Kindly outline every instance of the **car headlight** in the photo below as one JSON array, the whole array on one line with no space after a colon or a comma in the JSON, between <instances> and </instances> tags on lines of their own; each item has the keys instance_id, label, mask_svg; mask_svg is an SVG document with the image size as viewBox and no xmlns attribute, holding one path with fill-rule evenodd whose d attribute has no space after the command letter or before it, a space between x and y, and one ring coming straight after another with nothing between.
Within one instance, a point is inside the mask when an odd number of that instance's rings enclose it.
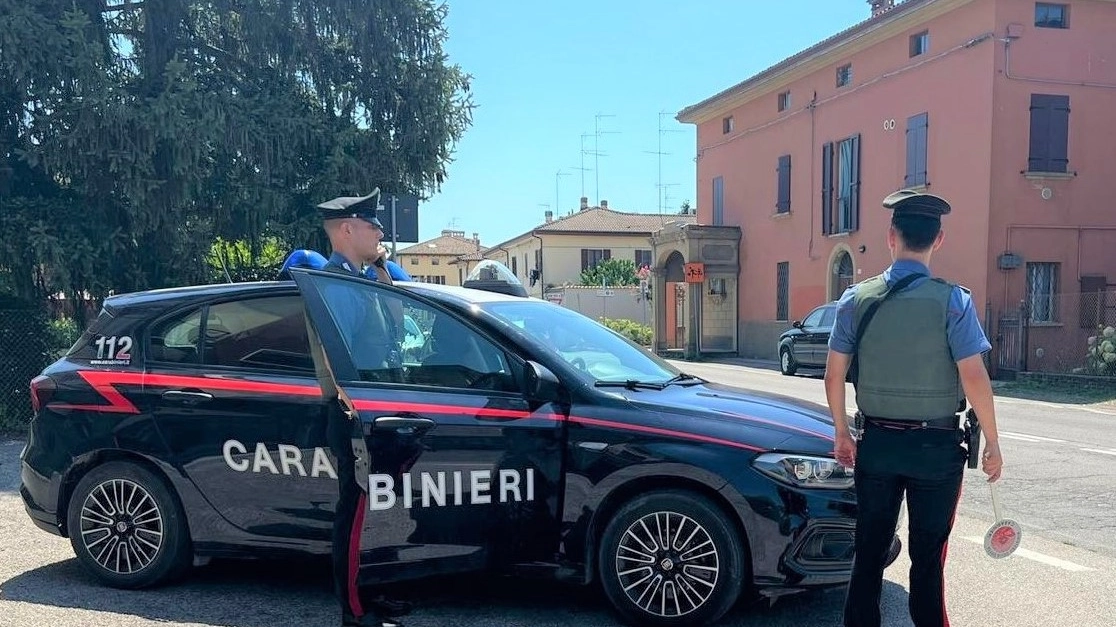
<instances>
[{"instance_id":1,"label":"car headlight","mask_svg":"<svg viewBox=\"0 0 1116 627\"><path fill-rule=\"evenodd\" d=\"M853 470L843 466L831 458L783 453L768 453L758 456L753 463L754 467L761 472L779 481L798 487L828 489L847 489L853 487Z\"/></svg>"}]
</instances>

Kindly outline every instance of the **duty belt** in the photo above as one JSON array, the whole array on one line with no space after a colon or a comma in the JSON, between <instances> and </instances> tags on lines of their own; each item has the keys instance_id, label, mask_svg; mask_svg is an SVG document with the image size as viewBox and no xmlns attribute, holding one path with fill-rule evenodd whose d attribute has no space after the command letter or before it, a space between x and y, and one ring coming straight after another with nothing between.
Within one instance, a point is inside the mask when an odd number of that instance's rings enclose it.
<instances>
[{"instance_id":1,"label":"duty belt","mask_svg":"<svg viewBox=\"0 0 1116 627\"><path fill-rule=\"evenodd\" d=\"M866 423L889 429L907 430L918 429L938 429L955 430L959 428L959 419L957 415L947 416L947 417L905 420L890 419L870 416L865 416Z\"/></svg>"}]
</instances>

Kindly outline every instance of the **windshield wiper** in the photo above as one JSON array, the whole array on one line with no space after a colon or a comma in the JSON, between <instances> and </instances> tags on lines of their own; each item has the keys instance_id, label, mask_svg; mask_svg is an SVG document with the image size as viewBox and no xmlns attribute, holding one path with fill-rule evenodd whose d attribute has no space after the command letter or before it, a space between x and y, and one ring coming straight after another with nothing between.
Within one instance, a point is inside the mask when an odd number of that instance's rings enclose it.
<instances>
[{"instance_id":1,"label":"windshield wiper","mask_svg":"<svg viewBox=\"0 0 1116 627\"><path fill-rule=\"evenodd\" d=\"M694 384L703 383L706 381L699 377L685 373L681 373L662 383L664 387L674 384L679 384L685 382L689 382L690 385Z\"/></svg>"},{"instance_id":2,"label":"windshield wiper","mask_svg":"<svg viewBox=\"0 0 1116 627\"><path fill-rule=\"evenodd\" d=\"M599 380L594 383L595 387L621 387L632 390L639 389L646 389L661 390L665 388L666 384L655 382L648 382L636 380L626 380L622 381L612 380Z\"/></svg>"}]
</instances>

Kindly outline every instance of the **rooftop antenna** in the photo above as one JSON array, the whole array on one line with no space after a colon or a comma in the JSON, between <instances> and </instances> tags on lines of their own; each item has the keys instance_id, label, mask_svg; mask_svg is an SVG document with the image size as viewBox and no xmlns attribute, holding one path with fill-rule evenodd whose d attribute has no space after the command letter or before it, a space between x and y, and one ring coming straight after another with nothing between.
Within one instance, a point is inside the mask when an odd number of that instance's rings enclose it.
<instances>
[{"instance_id":1,"label":"rooftop antenna","mask_svg":"<svg viewBox=\"0 0 1116 627\"><path fill-rule=\"evenodd\" d=\"M568 172L564 172L560 168L555 175L555 198L554 211L559 213L560 209L559 188L559 181L561 177L572 175Z\"/></svg>"},{"instance_id":2,"label":"rooftop antenna","mask_svg":"<svg viewBox=\"0 0 1116 627\"><path fill-rule=\"evenodd\" d=\"M658 147L657 151L642 151L646 153L657 155L658 159L658 184L657 184L659 200L659 213L663 215L665 202L664 191L665 186L662 180L662 156L667 155L671 155L672 153L662 151L662 145L663 135L667 133L681 133L686 131L679 129L663 129L663 115L673 115L673 113L666 111L660 111L658 114ZM677 184L668 184L672 186Z\"/></svg>"},{"instance_id":3,"label":"rooftop antenna","mask_svg":"<svg viewBox=\"0 0 1116 627\"><path fill-rule=\"evenodd\" d=\"M602 156L598 149L599 138L603 134L619 134L619 131L600 131L600 119L607 117L615 117L615 114L605 114L597 113L594 117L594 148L595 160L594 164L596 188L595 189L596 203L599 207L600 202L599 179L599 156Z\"/></svg>"},{"instance_id":4,"label":"rooftop antenna","mask_svg":"<svg viewBox=\"0 0 1116 627\"><path fill-rule=\"evenodd\" d=\"M581 171L581 196L586 197L585 186L585 172L593 170L591 168L585 168L585 157L587 154L595 156L600 155L594 150L587 150L585 147L585 140L589 137L593 137L593 133L583 133L580 135L581 143L581 148L580 152L581 158L581 166L573 168Z\"/></svg>"}]
</instances>

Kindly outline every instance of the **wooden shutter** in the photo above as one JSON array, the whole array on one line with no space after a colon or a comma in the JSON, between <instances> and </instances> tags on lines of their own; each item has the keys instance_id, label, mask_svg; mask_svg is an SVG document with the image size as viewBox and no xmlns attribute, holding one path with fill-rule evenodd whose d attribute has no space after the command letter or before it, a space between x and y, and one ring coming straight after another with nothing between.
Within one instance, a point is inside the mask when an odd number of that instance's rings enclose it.
<instances>
[{"instance_id":1,"label":"wooden shutter","mask_svg":"<svg viewBox=\"0 0 1116 627\"><path fill-rule=\"evenodd\" d=\"M589 253L588 249L581 249L581 267L582 273L589 269Z\"/></svg>"},{"instance_id":2,"label":"wooden shutter","mask_svg":"<svg viewBox=\"0 0 1116 627\"><path fill-rule=\"evenodd\" d=\"M778 164L778 195L776 207L779 213L785 213L790 211L791 173L791 155L784 155L779 157Z\"/></svg>"},{"instance_id":3,"label":"wooden shutter","mask_svg":"<svg viewBox=\"0 0 1116 627\"><path fill-rule=\"evenodd\" d=\"M827 142L823 144L822 153L822 181L821 188L822 234L827 235L832 234L833 176L833 143Z\"/></svg>"},{"instance_id":4,"label":"wooden shutter","mask_svg":"<svg viewBox=\"0 0 1116 627\"><path fill-rule=\"evenodd\" d=\"M857 231L859 227L860 197L860 189L861 185L860 172L860 135L858 134L848 139L851 143L850 180L851 181L849 205L850 209L849 224L849 232Z\"/></svg>"},{"instance_id":5,"label":"wooden shutter","mask_svg":"<svg viewBox=\"0 0 1116 627\"><path fill-rule=\"evenodd\" d=\"M611 250L609 249L604 249L603 252L603 260L607 261L611 259Z\"/></svg>"},{"instance_id":6,"label":"wooden shutter","mask_svg":"<svg viewBox=\"0 0 1116 627\"><path fill-rule=\"evenodd\" d=\"M928 113L922 113L908 118L906 134L906 172L904 180L904 186L911 187L927 184L927 143Z\"/></svg>"},{"instance_id":7,"label":"wooden shutter","mask_svg":"<svg viewBox=\"0 0 1116 627\"><path fill-rule=\"evenodd\" d=\"M1069 97L1064 95L1032 94L1030 110L1030 129L1028 171L1037 172L1066 172L1068 164L1068 139Z\"/></svg>"}]
</instances>

